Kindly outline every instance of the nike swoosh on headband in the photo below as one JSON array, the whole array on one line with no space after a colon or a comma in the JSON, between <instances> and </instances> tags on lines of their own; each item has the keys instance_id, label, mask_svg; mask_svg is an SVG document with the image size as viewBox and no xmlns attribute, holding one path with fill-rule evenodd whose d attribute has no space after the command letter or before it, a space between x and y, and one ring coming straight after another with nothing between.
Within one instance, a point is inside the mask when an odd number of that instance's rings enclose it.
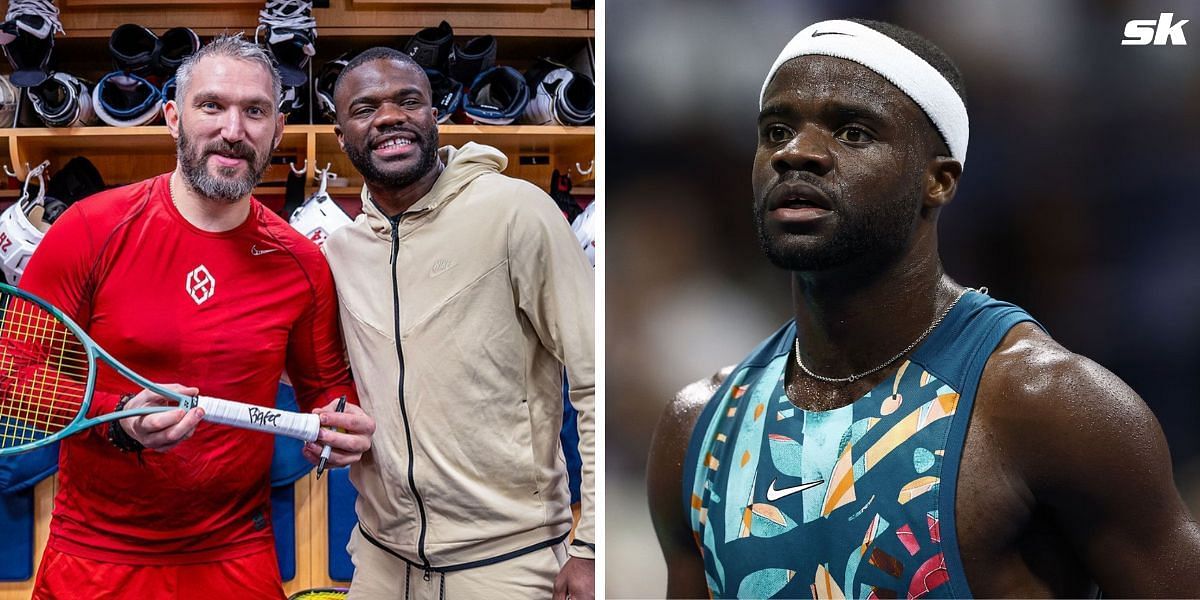
<instances>
[{"instance_id":1,"label":"nike swoosh on headband","mask_svg":"<svg viewBox=\"0 0 1200 600\"><path fill-rule=\"evenodd\" d=\"M854 37L852 34L844 32L832 31L823 31L819 32L814 30L810 37L816 37L826 35L844 35Z\"/></svg>"},{"instance_id":2,"label":"nike swoosh on headband","mask_svg":"<svg viewBox=\"0 0 1200 600\"><path fill-rule=\"evenodd\" d=\"M782 498L804 490L812 488L822 484L825 480L819 480L812 482L808 482L795 486L777 489L775 487L777 479L771 482L766 493L766 498L769 502L773 502Z\"/></svg>"}]
</instances>

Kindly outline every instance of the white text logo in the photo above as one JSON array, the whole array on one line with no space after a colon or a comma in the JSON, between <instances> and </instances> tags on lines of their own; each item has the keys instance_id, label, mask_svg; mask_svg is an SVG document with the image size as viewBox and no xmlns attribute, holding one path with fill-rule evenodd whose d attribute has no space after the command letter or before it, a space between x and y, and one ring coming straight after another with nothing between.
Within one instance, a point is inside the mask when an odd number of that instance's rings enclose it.
<instances>
[{"instance_id":1,"label":"white text logo","mask_svg":"<svg viewBox=\"0 0 1200 600\"><path fill-rule=\"evenodd\" d=\"M1121 45L1133 45L1137 46L1152 45L1158 46L1165 45L1187 45L1186 39L1182 28L1190 20L1181 20L1172 24L1174 13L1161 13L1157 21L1153 20L1132 20L1127 23L1124 30L1125 38L1121 41Z\"/></svg>"},{"instance_id":2,"label":"white text logo","mask_svg":"<svg viewBox=\"0 0 1200 600\"><path fill-rule=\"evenodd\" d=\"M188 274L186 284L186 290L191 298L199 305L211 298L215 290L215 280L204 265L200 265Z\"/></svg>"}]
</instances>

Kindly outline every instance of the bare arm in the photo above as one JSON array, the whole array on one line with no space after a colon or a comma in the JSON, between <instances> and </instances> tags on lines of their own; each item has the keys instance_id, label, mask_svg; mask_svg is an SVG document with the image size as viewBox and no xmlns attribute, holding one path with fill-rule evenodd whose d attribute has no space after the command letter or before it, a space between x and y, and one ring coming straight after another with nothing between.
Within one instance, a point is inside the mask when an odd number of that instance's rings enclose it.
<instances>
[{"instance_id":1,"label":"bare arm","mask_svg":"<svg viewBox=\"0 0 1200 600\"><path fill-rule=\"evenodd\" d=\"M668 569L667 598L709 598L702 557L682 505L684 470L687 466L683 464L692 431L709 398L729 373L730 368L725 368L710 378L693 383L682 390L666 408L656 428L647 467L647 484L652 520Z\"/></svg>"},{"instance_id":2,"label":"bare arm","mask_svg":"<svg viewBox=\"0 0 1200 600\"><path fill-rule=\"evenodd\" d=\"M1005 373L981 390L1009 400L1011 405L999 409L1017 415L1006 418L1003 437L1039 505L1048 506L1089 573L1108 597L1200 597L1200 582L1194 575L1194 566L1200 563L1200 529L1184 504L1174 484L1168 447L1156 418L1137 394L1112 373L1090 360L1064 350L1042 332L1029 332L1002 353L999 368Z\"/></svg>"}]
</instances>

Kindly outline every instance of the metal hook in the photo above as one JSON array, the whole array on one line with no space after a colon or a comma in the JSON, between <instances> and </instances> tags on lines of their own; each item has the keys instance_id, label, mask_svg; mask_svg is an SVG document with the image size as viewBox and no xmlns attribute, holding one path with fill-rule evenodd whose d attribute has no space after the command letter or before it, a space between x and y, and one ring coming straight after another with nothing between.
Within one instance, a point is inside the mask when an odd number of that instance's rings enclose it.
<instances>
[{"instance_id":1,"label":"metal hook","mask_svg":"<svg viewBox=\"0 0 1200 600\"><path fill-rule=\"evenodd\" d=\"M575 167L579 174L583 176L589 175L593 173L595 168L595 163L594 159L589 162L589 167L585 171L579 162L575 162Z\"/></svg>"},{"instance_id":2,"label":"metal hook","mask_svg":"<svg viewBox=\"0 0 1200 600\"><path fill-rule=\"evenodd\" d=\"M51 162L47 159L42 162L38 166L31 169L27 176L27 178L37 177L41 179L46 168L48 168Z\"/></svg>"},{"instance_id":3,"label":"metal hook","mask_svg":"<svg viewBox=\"0 0 1200 600\"><path fill-rule=\"evenodd\" d=\"M320 168L314 168L314 177L318 179L324 178L328 175L331 168L332 164L331 162L327 162L324 169Z\"/></svg>"},{"instance_id":4,"label":"metal hook","mask_svg":"<svg viewBox=\"0 0 1200 600\"><path fill-rule=\"evenodd\" d=\"M325 169L314 169L315 175L320 178L320 182L317 194L328 198L327 186L329 178L338 176L336 173L331 173L330 171L332 164L327 162Z\"/></svg>"},{"instance_id":5,"label":"metal hook","mask_svg":"<svg viewBox=\"0 0 1200 600\"><path fill-rule=\"evenodd\" d=\"M50 164L50 160L44 160L41 164L28 171L24 184L20 201L22 205L23 210L28 214L32 207L43 203L46 191L44 172ZM36 177L38 180L38 193L36 198L29 199L29 188L31 181Z\"/></svg>"},{"instance_id":6,"label":"metal hook","mask_svg":"<svg viewBox=\"0 0 1200 600\"><path fill-rule=\"evenodd\" d=\"M295 165L295 161L289 161L289 167L292 173L296 175L302 175L306 173L308 169L308 161L306 158L304 162L304 168L297 170Z\"/></svg>"},{"instance_id":7,"label":"metal hook","mask_svg":"<svg viewBox=\"0 0 1200 600\"><path fill-rule=\"evenodd\" d=\"M19 178L17 173L13 171L9 165L5 164L3 167L4 173L11 177L15 178ZM28 163L27 166L28 168Z\"/></svg>"}]
</instances>

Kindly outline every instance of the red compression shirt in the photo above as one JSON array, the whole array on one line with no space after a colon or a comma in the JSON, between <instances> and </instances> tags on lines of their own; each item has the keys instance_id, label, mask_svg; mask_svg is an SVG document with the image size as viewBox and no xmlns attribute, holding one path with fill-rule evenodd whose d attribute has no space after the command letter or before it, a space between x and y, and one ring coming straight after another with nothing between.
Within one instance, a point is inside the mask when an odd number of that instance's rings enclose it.
<instances>
[{"instance_id":1,"label":"red compression shirt","mask_svg":"<svg viewBox=\"0 0 1200 600\"><path fill-rule=\"evenodd\" d=\"M353 391L338 328L333 280L319 248L253 199L248 220L230 232L212 233L195 228L176 210L169 193L169 174L99 194L69 208L48 232L23 274L20 286L59 307L119 361L152 381L197 386L202 394L272 407L281 373L286 368L305 412ZM107 426L94 427L61 442L59 482L48 544L58 551L98 560L134 564L177 564L234 558L270 547L269 473L274 437L266 434L202 422L191 437L167 452L144 451L140 456L119 451L106 439ZM101 368L90 415L111 412L120 394L137 392L138 387L108 368Z\"/></svg>"}]
</instances>

